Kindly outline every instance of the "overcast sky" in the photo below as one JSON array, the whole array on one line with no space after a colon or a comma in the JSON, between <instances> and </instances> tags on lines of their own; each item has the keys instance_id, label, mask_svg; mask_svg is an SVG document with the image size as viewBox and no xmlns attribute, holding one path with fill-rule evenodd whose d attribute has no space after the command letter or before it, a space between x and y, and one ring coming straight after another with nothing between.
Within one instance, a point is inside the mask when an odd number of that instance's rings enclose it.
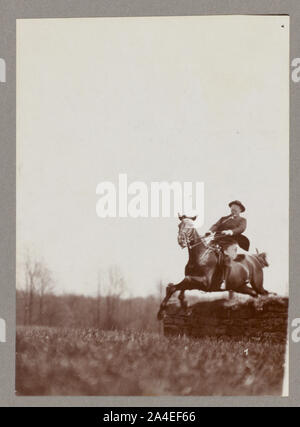
<instances>
[{"instance_id":1,"label":"overcast sky","mask_svg":"<svg viewBox=\"0 0 300 427\"><path fill-rule=\"evenodd\" d=\"M130 295L147 295L155 292L159 279L164 283L181 281L188 252L177 245L177 220L173 218L99 218L96 214L96 187L99 182L110 181L117 185L119 173L127 173L129 183L138 180L150 185L152 181L204 182L205 200L203 233L220 217L229 213L228 202L238 198L245 204L248 227L245 233L251 241L250 253L257 248L268 253L270 267L265 270L265 288L286 294L288 285L288 258L289 58L289 22L286 16L212 16L204 17L104 18L74 19L29 19L17 21L17 251L18 275L21 279L23 254L28 249L47 263L55 278L57 291L96 294L98 270L106 271L110 265L118 265L123 272Z\"/></svg>"}]
</instances>

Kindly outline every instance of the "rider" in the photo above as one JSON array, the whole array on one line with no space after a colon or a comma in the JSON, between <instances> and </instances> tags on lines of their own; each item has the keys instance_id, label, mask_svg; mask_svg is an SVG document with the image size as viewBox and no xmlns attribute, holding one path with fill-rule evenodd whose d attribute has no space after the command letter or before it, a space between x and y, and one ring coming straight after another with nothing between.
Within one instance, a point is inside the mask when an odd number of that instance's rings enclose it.
<instances>
[{"instance_id":1,"label":"rider","mask_svg":"<svg viewBox=\"0 0 300 427\"><path fill-rule=\"evenodd\" d=\"M205 234L207 235L215 233L213 243L219 245L223 251L224 254L229 256L231 260L236 257L237 253L237 246L239 246L246 251L248 251L250 243L247 237L242 234L245 231L247 224L246 218L240 216L241 213L245 211L244 205L238 200L235 200L231 202L230 201L229 206L231 210L231 214L227 216L222 217L211 227L209 232ZM225 279L228 274L229 270L228 264L226 269L225 267ZM227 264L225 261L225 265Z\"/></svg>"}]
</instances>

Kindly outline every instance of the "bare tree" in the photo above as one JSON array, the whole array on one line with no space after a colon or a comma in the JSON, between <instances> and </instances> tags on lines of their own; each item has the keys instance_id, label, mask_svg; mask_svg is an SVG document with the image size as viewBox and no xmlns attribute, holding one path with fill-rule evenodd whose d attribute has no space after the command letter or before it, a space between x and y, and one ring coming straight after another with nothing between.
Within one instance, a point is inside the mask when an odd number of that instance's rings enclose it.
<instances>
[{"instance_id":1,"label":"bare tree","mask_svg":"<svg viewBox=\"0 0 300 427\"><path fill-rule=\"evenodd\" d=\"M160 302L163 298L163 293L164 289L163 285L162 280L159 280L157 284L157 295L158 295Z\"/></svg>"},{"instance_id":2,"label":"bare tree","mask_svg":"<svg viewBox=\"0 0 300 427\"><path fill-rule=\"evenodd\" d=\"M115 265L114 265L109 268L108 272L109 282L108 294L114 296L121 297L125 290L125 281L123 276L119 267Z\"/></svg>"},{"instance_id":3,"label":"bare tree","mask_svg":"<svg viewBox=\"0 0 300 427\"><path fill-rule=\"evenodd\" d=\"M38 263L39 273L37 283L36 290L39 296L39 315L38 320L40 325L41 324L42 325L44 321L44 304L45 294L50 293L53 289L53 281L51 273L47 266L40 262Z\"/></svg>"},{"instance_id":4,"label":"bare tree","mask_svg":"<svg viewBox=\"0 0 300 427\"><path fill-rule=\"evenodd\" d=\"M105 327L108 329L112 329L116 327L117 319L117 312L119 304L120 297L122 296L125 291L126 286L124 278L119 267L115 265L109 268L108 273L108 280L106 296L105 301L106 299L106 310Z\"/></svg>"},{"instance_id":5,"label":"bare tree","mask_svg":"<svg viewBox=\"0 0 300 427\"><path fill-rule=\"evenodd\" d=\"M39 299L38 320L42 325L43 321L43 310L44 298L45 294L51 292L53 288L53 282L50 270L48 268L42 261L33 259L34 258L27 253L25 261L25 296L26 300L25 304L24 323L25 324L31 325L33 321L33 314L34 302L36 295Z\"/></svg>"},{"instance_id":6,"label":"bare tree","mask_svg":"<svg viewBox=\"0 0 300 427\"><path fill-rule=\"evenodd\" d=\"M26 301L25 303L24 322L25 325L29 325L32 323L33 303L34 298L35 284L38 274L37 264L32 259L28 252L25 261L25 289L26 297L25 295Z\"/></svg>"},{"instance_id":7,"label":"bare tree","mask_svg":"<svg viewBox=\"0 0 300 427\"><path fill-rule=\"evenodd\" d=\"M160 281L157 284L157 293L159 298L159 302L160 304L163 298L164 289L163 285L162 280L158 280ZM162 322L157 322L158 324L158 331L162 336L163 332L163 326Z\"/></svg>"},{"instance_id":8,"label":"bare tree","mask_svg":"<svg viewBox=\"0 0 300 427\"><path fill-rule=\"evenodd\" d=\"M96 325L99 329L100 328L101 320L101 290L102 278L102 274L101 270L98 271L97 282L97 287L96 306Z\"/></svg>"}]
</instances>

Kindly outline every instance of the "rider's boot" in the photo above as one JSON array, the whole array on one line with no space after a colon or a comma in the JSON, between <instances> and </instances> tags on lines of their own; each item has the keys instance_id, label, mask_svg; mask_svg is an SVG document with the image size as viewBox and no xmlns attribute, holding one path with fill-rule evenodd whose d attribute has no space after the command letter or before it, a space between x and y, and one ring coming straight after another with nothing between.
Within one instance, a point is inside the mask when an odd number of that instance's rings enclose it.
<instances>
[{"instance_id":1,"label":"rider's boot","mask_svg":"<svg viewBox=\"0 0 300 427\"><path fill-rule=\"evenodd\" d=\"M224 277L225 289L228 289L228 278L230 274L231 268L231 258L227 255L225 255L224 264Z\"/></svg>"}]
</instances>

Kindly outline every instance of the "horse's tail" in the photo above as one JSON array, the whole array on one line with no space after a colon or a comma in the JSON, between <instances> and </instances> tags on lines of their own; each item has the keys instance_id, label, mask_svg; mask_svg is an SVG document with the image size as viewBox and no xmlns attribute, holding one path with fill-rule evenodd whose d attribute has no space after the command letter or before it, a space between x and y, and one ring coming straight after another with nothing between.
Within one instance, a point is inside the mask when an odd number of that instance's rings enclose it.
<instances>
[{"instance_id":1,"label":"horse's tail","mask_svg":"<svg viewBox=\"0 0 300 427\"><path fill-rule=\"evenodd\" d=\"M269 265L267 258L267 256L266 252L259 253L258 249L256 249L257 254L256 255L256 256L258 260L262 266L264 269L264 267L268 267Z\"/></svg>"}]
</instances>

